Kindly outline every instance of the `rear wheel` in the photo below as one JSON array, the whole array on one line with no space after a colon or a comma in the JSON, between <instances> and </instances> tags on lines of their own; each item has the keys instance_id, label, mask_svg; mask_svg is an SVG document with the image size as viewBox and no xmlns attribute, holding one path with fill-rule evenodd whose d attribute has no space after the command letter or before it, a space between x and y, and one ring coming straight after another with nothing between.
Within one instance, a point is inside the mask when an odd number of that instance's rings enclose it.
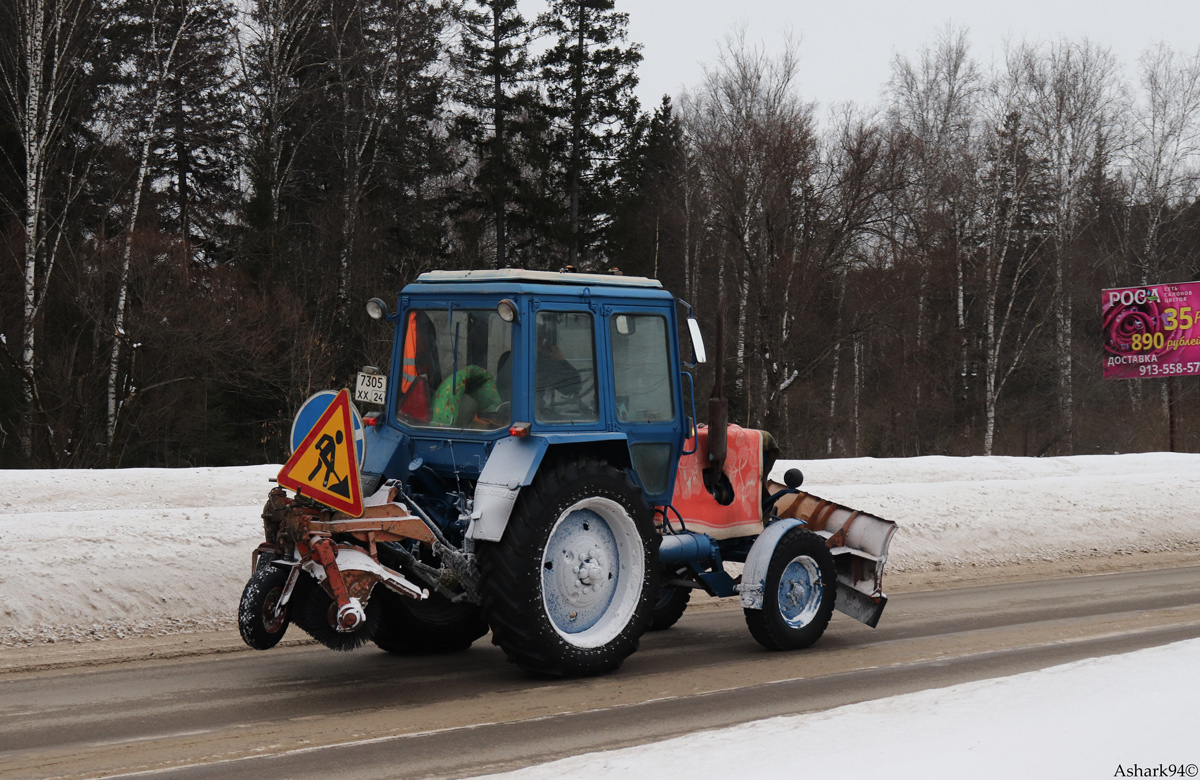
<instances>
[{"instance_id":1,"label":"rear wheel","mask_svg":"<svg viewBox=\"0 0 1200 780\"><path fill-rule=\"evenodd\" d=\"M239 606L238 620L240 633L245 643L253 649L264 650L274 647L284 636L289 622L286 608L275 614L290 572L288 569L267 565L254 572L244 589Z\"/></svg>"},{"instance_id":2,"label":"rear wheel","mask_svg":"<svg viewBox=\"0 0 1200 780\"><path fill-rule=\"evenodd\" d=\"M530 486L522 490L501 542L479 545L484 615L493 633L493 640L514 663L531 672L550 675L590 675L614 670L637 648L641 634L646 630L658 591L657 540L650 511L639 489L619 470L601 461L582 458L545 467Z\"/></svg>"},{"instance_id":3,"label":"rear wheel","mask_svg":"<svg viewBox=\"0 0 1200 780\"><path fill-rule=\"evenodd\" d=\"M419 601L399 595L383 587L378 587L371 600L380 602L382 612L380 625L373 638L374 643L385 651L395 654L435 654L457 652L467 649L473 642L483 636L488 630L479 606L471 603L457 603L436 592L430 594L429 598Z\"/></svg>"},{"instance_id":4,"label":"rear wheel","mask_svg":"<svg viewBox=\"0 0 1200 780\"><path fill-rule=\"evenodd\" d=\"M691 589L673 586L661 586L658 592L658 597L653 609L649 629L654 631L667 629L671 627L682 617L690 601Z\"/></svg>"},{"instance_id":5,"label":"rear wheel","mask_svg":"<svg viewBox=\"0 0 1200 780\"><path fill-rule=\"evenodd\" d=\"M759 643L770 650L789 650L806 648L818 640L826 628L833 613L836 594L835 563L823 538L798 526L784 534L775 547L765 578L762 609L744 609L745 616L750 632Z\"/></svg>"}]
</instances>

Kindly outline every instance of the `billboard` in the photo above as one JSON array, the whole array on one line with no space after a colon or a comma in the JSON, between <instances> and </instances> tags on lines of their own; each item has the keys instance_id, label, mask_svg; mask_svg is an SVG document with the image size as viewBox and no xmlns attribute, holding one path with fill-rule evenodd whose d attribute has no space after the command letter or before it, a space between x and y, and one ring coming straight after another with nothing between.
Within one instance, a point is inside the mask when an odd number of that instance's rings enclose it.
<instances>
[{"instance_id":1,"label":"billboard","mask_svg":"<svg viewBox=\"0 0 1200 780\"><path fill-rule=\"evenodd\" d=\"M1103 378L1108 379L1147 378L1200 375L1200 282L1183 283L1109 289L1102 291L1102 316L1104 347Z\"/></svg>"}]
</instances>

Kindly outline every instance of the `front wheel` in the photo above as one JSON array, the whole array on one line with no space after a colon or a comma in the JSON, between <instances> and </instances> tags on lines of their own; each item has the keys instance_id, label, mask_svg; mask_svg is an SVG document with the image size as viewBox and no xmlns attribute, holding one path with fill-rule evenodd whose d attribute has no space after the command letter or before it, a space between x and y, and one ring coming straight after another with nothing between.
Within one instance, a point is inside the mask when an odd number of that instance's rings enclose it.
<instances>
[{"instance_id":1,"label":"front wheel","mask_svg":"<svg viewBox=\"0 0 1200 780\"><path fill-rule=\"evenodd\" d=\"M288 569L267 565L254 572L244 589L239 606L238 619L239 629L244 642L253 649L264 650L272 648L283 638L289 623L286 607L279 611L278 606L290 573Z\"/></svg>"},{"instance_id":2,"label":"front wheel","mask_svg":"<svg viewBox=\"0 0 1200 780\"><path fill-rule=\"evenodd\" d=\"M650 511L639 489L619 470L601 461L583 458L547 466L520 495L503 538L497 543L479 545L484 616L492 630L493 640L513 662L530 672L555 676L600 674L615 669L637 648L641 634L646 630L658 590L657 540Z\"/></svg>"},{"instance_id":3,"label":"front wheel","mask_svg":"<svg viewBox=\"0 0 1200 780\"><path fill-rule=\"evenodd\" d=\"M770 650L794 650L810 646L823 634L831 618L836 598L836 577L833 557L822 537L798 526L784 534L774 549L765 578L762 609L745 609L745 618L750 632L759 643Z\"/></svg>"}]
</instances>

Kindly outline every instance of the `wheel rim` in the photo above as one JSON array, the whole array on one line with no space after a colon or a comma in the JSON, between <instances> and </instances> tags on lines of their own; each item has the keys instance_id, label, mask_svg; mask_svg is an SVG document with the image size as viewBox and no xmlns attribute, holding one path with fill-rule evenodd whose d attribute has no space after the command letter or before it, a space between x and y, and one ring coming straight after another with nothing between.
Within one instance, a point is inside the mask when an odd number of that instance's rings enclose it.
<instances>
[{"instance_id":1,"label":"wheel rim","mask_svg":"<svg viewBox=\"0 0 1200 780\"><path fill-rule=\"evenodd\" d=\"M818 563L809 556L802 555L794 558L784 569L780 576L777 601L780 614L786 624L793 628L801 628L809 624L817 615L822 600L824 588Z\"/></svg>"},{"instance_id":2,"label":"wheel rim","mask_svg":"<svg viewBox=\"0 0 1200 780\"><path fill-rule=\"evenodd\" d=\"M281 611L277 616L276 609L283 592L283 587L275 587L268 593L264 599L262 613L262 621L264 629L268 634L277 633L284 625L286 618L286 611Z\"/></svg>"},{"instance_id":3,"label":"wheel rim","mask_svg":"<svg viewBox=\"0 0 1200 780\"><path fill-rule=\"evenodd\" d=\"M551 530L541 561L543 604L554 630L574 646L584 648L598 647L610 641L625 628L641 600L645 571L644 547L634 522L624 507L610 499L591 497L577 503L562 513Z\"/></svg>"}]
</instances>

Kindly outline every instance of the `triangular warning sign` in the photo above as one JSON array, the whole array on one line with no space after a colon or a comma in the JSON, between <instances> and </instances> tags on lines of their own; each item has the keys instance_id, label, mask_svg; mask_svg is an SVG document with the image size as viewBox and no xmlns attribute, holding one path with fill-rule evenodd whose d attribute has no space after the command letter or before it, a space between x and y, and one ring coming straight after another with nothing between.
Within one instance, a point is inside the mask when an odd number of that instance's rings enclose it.
<instances>
[{"instance_id":1,"label":"triangular warning sign","mask_svg":"<svg viewBox=\"0 0 1200 780\"><path fill-rule=\"evenodd\" d=\"M364 510L350 408L349 391L343 388L321 416L278 474L277 481L279 485L300 492L306 496L353 517L360 517Z\"/></svg>"}]
</instances>

